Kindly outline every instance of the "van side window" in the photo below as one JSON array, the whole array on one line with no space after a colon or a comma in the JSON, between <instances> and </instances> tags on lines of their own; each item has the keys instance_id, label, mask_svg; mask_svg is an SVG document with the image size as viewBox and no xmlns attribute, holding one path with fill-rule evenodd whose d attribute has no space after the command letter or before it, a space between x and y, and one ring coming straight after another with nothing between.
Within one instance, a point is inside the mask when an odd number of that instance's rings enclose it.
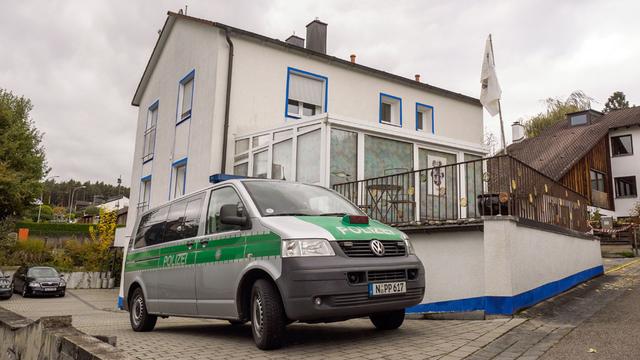
<instances>
[{"instance_id":1,"label":"van side window","mask_svg":"<svg viewBox=\"0 0 640 360\"><path fill-rule=\"evenodd\" d=\"M244 206L240 198L236 192L232 187L225 187L213 190L211 196L209 203L207 221L207 234L211 234L216 233L235 230L241 230L243 227L236 225L224 225L220 223L220 210L223 205L233 204L237 204L239 209L244 209Z\"/></svg>"},{"instance_id":2,"label":"van side window","mask_svg":"<svg viewBox=\"0 0 640 360\"><path fill-rule=\"evenodd\" d=\"M168 242L181 239L181 233L184 221L184 216L186 208L187 202L184 200L183 200L172 203L170 206L163 242Z\"/></svg>"},{"instance_id":3,"label":"van side window","mask_svg":"<svg viewBox=\"0 0 640 360\"><path fill-rule=\"evenodd\" d=\"M163 241L165 225L169 207L165 206L152 211L144 215L140 222L136 236L135 244L135 248L137 248L159 244Z\"/></svg>"},{"instance_id":4,"label":"van side window","mask_svg":"<svg viewBox=\"0 0 640 360\"><path fill-rule=\"evenodd\" d=\"M187 200L187 204L185 214L185 221L183 226L182 235L183 238L188 238L197 236L199 228L201 213L204 197L204 195L199 195L201 196L191 198Z\"/></svg>"}]
</instances>

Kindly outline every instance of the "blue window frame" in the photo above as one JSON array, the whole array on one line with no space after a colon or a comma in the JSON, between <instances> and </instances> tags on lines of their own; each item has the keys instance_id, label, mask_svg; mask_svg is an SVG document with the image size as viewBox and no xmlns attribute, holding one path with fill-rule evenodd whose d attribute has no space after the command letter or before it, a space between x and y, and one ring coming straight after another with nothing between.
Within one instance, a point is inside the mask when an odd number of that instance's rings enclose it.
<instances>
[{"instance_id":1,"label":"blue window frame","mask_svg":"<svg viewBox=\"0 0 640 360\"><path fill-rule=\"evenodd\" d=\"M416 103L416 131L422 131L429 132L435 135L434 107L430 105L420 103Z\"/></svg>"},{"instance_id":2,"label":"blue window frame","mask_svg":"<svg viewBox=\"0 0 640 360\"><path fill-rule=\"evenodd\" d=\"M176 125L177 125L191 118L192 114L192 109L195 85L195 69L193 69L179 81L177 106Z\"/></svg>"},{"instance_id":3,"label":"blue window frame","mask_svg":"<svg viewBox=\"0 0 640 360\"><path fill-rule=\"evenodd\" d=\"M171 173L169 199L175 198L184 195L186 191L187 160L186 156L185 158L172 162L172 171Z\"/></svg>"},{"instance_id":4,"label":"blue window frame","mask_svg":"<svg viewBox=\"0 0 640 360\"><path fill-rule=\"evenodd\" d=\"M285 118L291 118L298 119L304 116L311 116L322 113L328 112L328 77L316 74L306 71L288 67L287 70L285 106Z\"/></svg>"},{"instance_id":5,"label":"blue window frame","mask_svg":"<svg viewBox=\"0 0 640 360\"><path fill-rule=\"evenodd\" d=\"M139 201L137 207L139 213L148 210L150 204L151 184L152 175L148 175L141 178L140 182Z\"/></svg>"},{"instance_id":6,"label":"blue window frame","mask_svg":"<svg viewBox=\"0 0 640 360\"><path fill-rule=\"evenodd\" d=\"M148 109L147 117L145 125L144 137L143 142L143 154L142 158L143 164L148 162L152 160L154 156L155 146L156 132L158 116L159 104L159 100L156 100Z\"/></svg>"},{"instance_id":7,"label":"blue window frame","mask_svg":"<svg viewBox=\"0 0 640 360\"><path fill-rule=\"evenodd\" d=\"M401 127L403 122L402 115L402 98L383 93L380 93L379 98L379 123L389 125Z\"/></svg>"}]
</instances>

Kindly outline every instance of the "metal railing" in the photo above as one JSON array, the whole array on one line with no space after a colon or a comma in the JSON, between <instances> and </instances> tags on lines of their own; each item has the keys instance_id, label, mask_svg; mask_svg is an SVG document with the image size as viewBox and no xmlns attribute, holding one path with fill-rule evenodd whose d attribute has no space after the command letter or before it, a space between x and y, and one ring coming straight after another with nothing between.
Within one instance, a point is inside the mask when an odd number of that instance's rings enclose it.
<instances>
[{"instance_id":1,"label":"metal railing","mask_svg":"<svg viewBox=\"0 0 640 360\"><path fill-rule=\"evenodd\" d=\"M332 188L355 203L372 218L393 226L410 225L435 225L445 223L467 222L480 219L484 216L510 215L540 223L559 226L582 232L588 231L587 222L587 199L529 166L514 158L506 155L446 165L338 184Z\"/></svg>"}]
</instances>

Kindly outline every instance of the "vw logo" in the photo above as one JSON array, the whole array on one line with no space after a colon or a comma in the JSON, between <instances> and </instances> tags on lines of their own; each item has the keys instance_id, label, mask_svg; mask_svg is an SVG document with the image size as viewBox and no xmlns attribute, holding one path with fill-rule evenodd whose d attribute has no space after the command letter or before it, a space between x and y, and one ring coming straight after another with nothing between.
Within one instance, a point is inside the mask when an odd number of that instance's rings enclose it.
<instances>
[{"instance_id":1,"label":"vw logo","mask_svg":"<svg viewBox=\"0 0 640 360\"><path fill-rule=\"evenodd\" d=\"M381 241L377 240L372 240L370 243L370 247L374 254L378 256L383 256L385 252L385 250L384 246Z\"/></svg>"}]
</instances>

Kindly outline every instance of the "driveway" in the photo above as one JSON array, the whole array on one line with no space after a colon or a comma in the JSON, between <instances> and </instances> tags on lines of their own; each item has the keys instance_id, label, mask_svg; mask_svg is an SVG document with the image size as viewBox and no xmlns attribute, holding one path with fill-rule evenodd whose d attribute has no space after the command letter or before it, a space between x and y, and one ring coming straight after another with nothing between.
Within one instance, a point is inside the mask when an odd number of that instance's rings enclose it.
<instances>
[{"instance_id":1,"label":"driveway","mask_svg":"<svg viewBox=\"0 0 640 360\"><path fill-rule=\"evenodd\" d=\"M377 331L367 319L357 319L345 322L326 324L293 324L288 327L288 342L285 348L269 352L260 351L254 346L249 325L233 327L224 321L180 318L160 319L154 331L149 333L135 333L129 326L128 313L114 310L117 294L116 290L68 290L66 298L25 298L15 294L9 301L0 302L1 306L32 319L53 315L73 315L73 325L86 333L94 335L117 335L117 346L133 358L144 359L164 359L168 358L187 359L289 358L310 360L332 358L349 359L417 359L449 357L459 359L476 351L524 321L519 319L500 319L485 321L461 321L407 320L399 330L388 332Z\"/></svg>"}]
</instances>

